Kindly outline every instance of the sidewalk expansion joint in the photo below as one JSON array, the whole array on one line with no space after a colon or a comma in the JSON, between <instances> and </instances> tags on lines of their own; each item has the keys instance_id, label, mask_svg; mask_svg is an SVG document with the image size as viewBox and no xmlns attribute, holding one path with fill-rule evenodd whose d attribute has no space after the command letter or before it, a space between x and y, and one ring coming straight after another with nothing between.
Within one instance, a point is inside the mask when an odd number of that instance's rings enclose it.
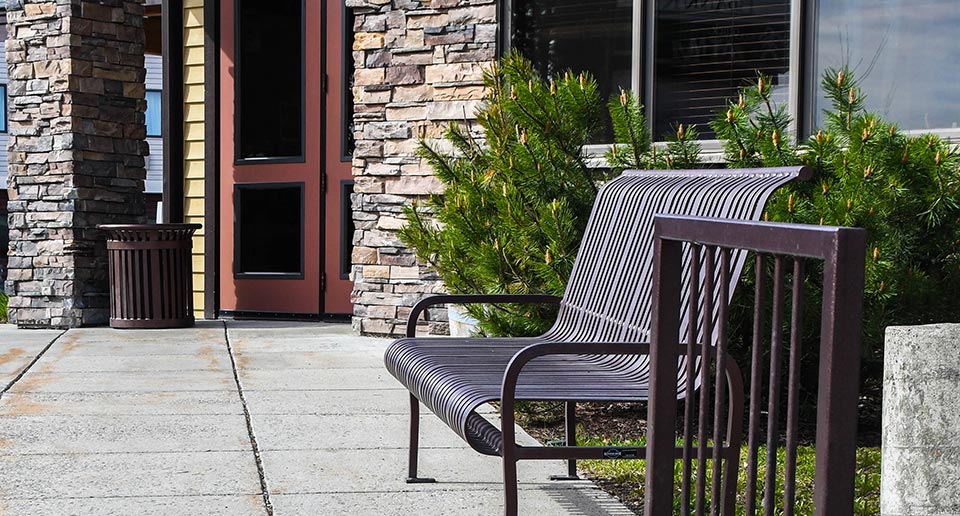
<instances>
[{"instance_id":1,"label":"sidewalk expansion joint","mask_svg":"<svg viewBox=\"0 0 960 516\"><path fill-rule=\"evenodd\" d=\"M230 340L228 328L226 322L223 322L224 338L230 359L232 371L241 403L249 437L253 451L262 492L263 500L267 516L274 516L274 512L271 499L259 446L253 429L252 418L247 403L238 370L235 356Z\"/></svg>"},{"instance_id":2,"label":"sidewalk expansion joint","mask_svg":"<svg viewBox=\"0 0 960 516\"><path fill-rule=\"evenodd\" d=\"M63 330L42 349L27 366L20 371L0 392L0 399L24 376L29 372L32 368L53 345L55 343L66 334L68 330Z\"/></svg>"}]
</instances>

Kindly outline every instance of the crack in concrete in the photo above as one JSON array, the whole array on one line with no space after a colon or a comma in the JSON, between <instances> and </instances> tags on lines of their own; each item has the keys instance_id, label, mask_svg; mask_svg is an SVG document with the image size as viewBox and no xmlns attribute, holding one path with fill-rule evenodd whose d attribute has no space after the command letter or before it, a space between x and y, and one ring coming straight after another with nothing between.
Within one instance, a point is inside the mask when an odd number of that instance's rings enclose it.
<instances>
[{"instance_id":1,"label":"crack in concrete","mask_svg":"<svg viewBox=\"0 0 960 516\"><path fill-rule=\"evenodd\" d=\"M25 376L50 348L70 330L64 330L54 338L36 355L32 361L17 374L0 392L0 399L21 379Z\"/></svg>"},{"instance_id":2,"label":"crack in concrete","mask_svg":"<svg viewBox=\"0 0 960 516\"><path fill-rule=\"evenodd\" d=\"M237 367L237 361L230 340L227 324L223 321L224 338L230 359L232 371L241 403L249 437L254 454L255 461L261 486L264 506L268 516L274 516L274 512L259 446L253 429L252 418L248 407L239 373Z\"/></svg>"}]
</instances>

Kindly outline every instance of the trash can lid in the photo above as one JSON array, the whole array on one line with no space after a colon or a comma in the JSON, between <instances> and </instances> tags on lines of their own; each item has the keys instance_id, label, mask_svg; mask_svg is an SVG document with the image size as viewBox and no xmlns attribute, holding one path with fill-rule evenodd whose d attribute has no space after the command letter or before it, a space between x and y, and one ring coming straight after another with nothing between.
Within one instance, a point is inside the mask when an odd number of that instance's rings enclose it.
<instances>
[{"instance_id":1,"label":"trash can lid","mask_svg":"<svg viewBox=\"0 0 960 516\"><path fill-rule=\"evenodd\" d=\"M147 230L189 230L187 229L197 230L201 228L202 224L192 223L167 223L165 224L110 224L98 225L96 228L109 231L118 230L134 230L138 231Z\"/></svg>"}]
</instances>

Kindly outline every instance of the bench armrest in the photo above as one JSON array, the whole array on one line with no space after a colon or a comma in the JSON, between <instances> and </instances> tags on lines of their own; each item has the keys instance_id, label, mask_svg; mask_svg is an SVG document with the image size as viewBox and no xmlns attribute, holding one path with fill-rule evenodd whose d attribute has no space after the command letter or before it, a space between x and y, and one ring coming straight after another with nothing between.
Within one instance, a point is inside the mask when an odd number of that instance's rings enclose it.
<instances>
[{"instance_id":1,"label":"bench armrest","mask_svg":"<svg viewBox=\"0 0 960 516\"><path fill-rule=\"evenodd\" d=\"M560 342L547 342L529 345L516 353L510 361L506 369L502 383L501 402L508 398L512 400L515 393L517 381L522 368L533 359L544 356L553 355L583 355L650 355L650 343L622 342Z\"/></svg>"},{"instance_id":2,"label":"bench armrest","mask_svg":"<svg viewBox=\"0 0 960 516\"><path fill-rule=\"evenodd\" d=\"M560 304L561 298L556 296L543 294L440 294L421 299L412 309L407 322L406 337L416 337L416 327L421 313L431 306L442 304L501 304L505 303L518 304Z\"/></svg>"}]
</instances>

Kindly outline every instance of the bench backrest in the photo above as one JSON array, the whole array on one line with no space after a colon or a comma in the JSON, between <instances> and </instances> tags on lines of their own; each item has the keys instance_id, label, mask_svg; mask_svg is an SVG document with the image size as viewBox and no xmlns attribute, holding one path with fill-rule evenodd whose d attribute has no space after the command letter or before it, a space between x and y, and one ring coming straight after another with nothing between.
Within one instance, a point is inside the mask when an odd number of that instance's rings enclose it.
<instances>
[{"instance_id":1,"label":"bench backrest","mask_svg":"<svg viewBox=\"0 0 960 516\"><path fill-rule=\"evenodd\" d=\"M660 214L685 215L759 221L769 196L782 185L810 171L804 167L673 171L627 171L603 186L598 195L554 326L544 336L555 341L648 342L651 326L654 238L654 216ZM731 256L732 275L729 292L731 297L746 258L745 252ZM685 303L690 279L685 278L683 291ZM687 325L685 320L680 331L685 335Z\"/></svg>"}]
</instances>

